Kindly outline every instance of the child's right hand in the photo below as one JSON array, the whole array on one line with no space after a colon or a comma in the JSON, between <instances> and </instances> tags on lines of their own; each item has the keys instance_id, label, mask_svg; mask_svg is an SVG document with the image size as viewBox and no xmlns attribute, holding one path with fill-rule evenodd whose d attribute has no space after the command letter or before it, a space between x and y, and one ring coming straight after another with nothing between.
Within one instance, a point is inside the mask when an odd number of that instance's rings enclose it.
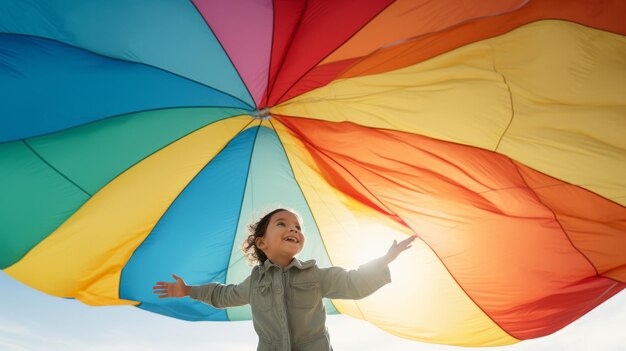
<instances>
[{"instance_id":1,"label":"child's right hand","mask_svg":"<svg viewBox=\"0 0 626 351\"><path fill-rule=\"evenodd\" d=\"M395 260L399 255L399 254L408 249L412 247L411 243L417 238L417 235L413 235L408 238L398 243L395 239L384 258L384 262L388 264Z\"/></svg>"},{"instance_id":2,"label":"child's right hand","mask_svg":"<svg viewBox=\"0 0 626 351\"><path fill-rule=\"evenodd\" d=\"M190 294L191 287L186 285L183 279L173 274L172 275L176 282L157 282L155 286L153 286L153 292L159 296L159 298L178 297L184 297Z\"/></svg>"}]
</instances>

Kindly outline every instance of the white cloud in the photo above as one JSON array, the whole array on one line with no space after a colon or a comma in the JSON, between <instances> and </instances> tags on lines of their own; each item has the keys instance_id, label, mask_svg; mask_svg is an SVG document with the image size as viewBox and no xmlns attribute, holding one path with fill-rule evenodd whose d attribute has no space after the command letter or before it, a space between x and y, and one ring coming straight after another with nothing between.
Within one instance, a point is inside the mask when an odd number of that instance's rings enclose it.
<instances>
[{"instance_id":1,"label":"white cloud","mask_svg":"<svg viewBox=\"0 0 626 351\"><path fill-rule=\"evenodd\" d=\"M28 336L28 329L21 325L11 324L3 320L0 320L0 335L4 335L8 334L16 336Z\"/></svg>"}]
</instances>

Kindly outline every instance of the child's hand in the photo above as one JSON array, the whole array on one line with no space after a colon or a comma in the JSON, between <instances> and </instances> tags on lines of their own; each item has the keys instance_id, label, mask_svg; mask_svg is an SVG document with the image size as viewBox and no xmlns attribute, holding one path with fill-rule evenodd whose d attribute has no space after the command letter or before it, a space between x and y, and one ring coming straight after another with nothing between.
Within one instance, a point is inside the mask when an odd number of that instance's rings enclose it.
<instances>
[{"instance_id":1,"label":"child's hand","mask_svg":"<svg viewBox=\"0 0 626 351\"><path fill-rule=\"evenodd\" d=\"M417 235L412 236L398 243L395 239L384 258L387 264L395 260L399 255L401 253L411 247L411 243L416 239Z\"/></svg>"},{"instance_id":2,"label":"child's hand","mask_svg":"<svg viewBox=\"0 0 626 351\"><path fill-rule=\"evenodd\" d=\"M190 294L190 287L186 285L183 279L173 274L172 275L176 282L157 282L155 286L153 286L153 292L159 295L159 298L178 297L184 297Z\"/></svg>"}]
</instances>

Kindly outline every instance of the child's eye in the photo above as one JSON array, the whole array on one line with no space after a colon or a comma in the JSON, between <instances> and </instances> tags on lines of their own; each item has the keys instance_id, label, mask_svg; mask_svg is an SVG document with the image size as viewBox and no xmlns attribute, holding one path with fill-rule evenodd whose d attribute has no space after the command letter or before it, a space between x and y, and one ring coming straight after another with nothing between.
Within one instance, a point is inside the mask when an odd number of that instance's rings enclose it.
<instances>
[{"instance_id":1,"label":"child's eye","mask_svg":"<svg viewBox=\"0 0 626 351\"><path fill-rule=\"evenodd\" d=\"M277 225L282 226L284 226L284 223L282 222L278 222Z\"/></svg>"}]
</instances>

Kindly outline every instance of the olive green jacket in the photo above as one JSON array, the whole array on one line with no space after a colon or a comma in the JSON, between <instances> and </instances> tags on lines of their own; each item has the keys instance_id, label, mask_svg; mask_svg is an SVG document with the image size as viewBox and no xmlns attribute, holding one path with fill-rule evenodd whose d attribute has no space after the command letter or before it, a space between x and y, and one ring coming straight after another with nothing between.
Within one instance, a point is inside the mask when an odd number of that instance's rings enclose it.
<instances>
[{"instance_id":1,"label":"olive green jacket","mask_svg":"<svg viewBox=\"0 0 626 351\"><path fill-rule=\"evenodd\" d=\"M191 288L190 298L202 301L217 308L223 308L251 304L254 328L259 337L258 351L322 351L331 350L329 336L325 325L326 313L322 298L341 299L360 299L369 295L391 281L388 266L380 259L375 260L361 266L356 270L348 271L339 267L319 268L314 259L303 262L296 258L284 269L268 260L262 265L258 265L253 268L251 275L239 284L228 284L212 283Z\"/></svg>"}]
</instances>

